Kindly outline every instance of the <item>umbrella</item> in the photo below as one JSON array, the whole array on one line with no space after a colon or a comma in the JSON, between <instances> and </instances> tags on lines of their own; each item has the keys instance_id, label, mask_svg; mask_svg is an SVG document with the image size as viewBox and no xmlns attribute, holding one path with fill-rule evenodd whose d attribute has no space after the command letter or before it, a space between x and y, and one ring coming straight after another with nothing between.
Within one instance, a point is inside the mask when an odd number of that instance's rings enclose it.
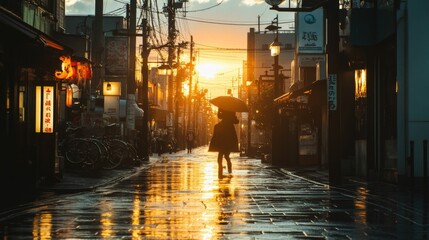
<instances>
[{"instance_id":1,"label":"umbrella","mask_svg":"<svg viewBox=\"0 0 429 240\"><path fill-rule=\"evenodd\" d=\"M245 102L240 99L230 96L219 96L210 100L210 103L216 106L221 109L228 111L237 112L248 112L248 108Z\"/></svg>"}]
</instances>

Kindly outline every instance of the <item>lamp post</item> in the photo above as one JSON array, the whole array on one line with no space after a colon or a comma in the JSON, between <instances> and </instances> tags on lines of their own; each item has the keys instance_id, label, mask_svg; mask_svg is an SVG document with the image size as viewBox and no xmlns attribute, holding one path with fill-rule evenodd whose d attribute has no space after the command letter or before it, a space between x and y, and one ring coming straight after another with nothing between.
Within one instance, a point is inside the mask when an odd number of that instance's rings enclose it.
<instances>
[{"instance_id":1,"label":"lamp post","mask_svg":"<svg viewBox=\"0 0 429 240\"><path fill-rule=\"evenodd\" d=\"M142 79L143 84L142 89L143 110L144 112L143 117L143 121L141 133L141 137L142 147L141 152L143 160L149 160L149 136L148 121L149 110L148 87L149 80L148 79L149 75L148 64L148 59L150 51L148 46L148 42L147 19L144 18L142 21L143 38L142 42L143 44L143 48L141 53L142 59L141 69Z\"/></svg>"},{"instance_id":2,"label":"lamp post","mask_svg":"<svg viewBox=\"0 0 429 240\"><path fill-rule=\"evenodd\" d=\"M271 56L275 57L274 58L274 63L273 67L274 73L274 99L280 96L281 95L281 91L280 86L281 86L279 76L279 68L280 70L279 61L279 57L281 49L281 44L278 40L278 31L281 27L278 26L278 16L276 16L272 22L273 23L265 28L272 31L275 31L276 36L274 41L270 46Z\"/></svg>"},{"instance_id":3,"label":"lamp post","mask_svg":"<svg viewBox=\"0 0 429 240\"><path fill-rule=\"evenodd\" d=\"M278 25L278 14L272 22L273 23L265 28L271 31L275 31L275 39L273 43L271 43L270 48L271 54L274 58L273 71L274 69L274 88L273 105L275 99L281 95L282 91L281 86L283 85L279 82L283 79L279 79L279 72L280 68L279 63L279 56L281 48L281 44L278 39L278 29L280 28ZM271 143L271 156L272 162L276 163L281 161L280 150L281 135L279 133L279 127L280 129L278 118L275 107L273 107L273 111L272 115L274 118L272 122Z\"/></svg>"},{"instance_id":4,"label":"lamp post","mask_svg":"<svg viewBox=\"0 0 429 240\"><path fill-rule=\"evenodd\" d=\"M249 110L247 120L247 147L246 152L247 156L252 156L253 154L251 148L251 132L252 134L251 125L252 112L251 105L252 107L251 91L251 87L252 81L248 80L246 81L247 93L247 105L249 106Z\"/></svg>"}]
</instances>

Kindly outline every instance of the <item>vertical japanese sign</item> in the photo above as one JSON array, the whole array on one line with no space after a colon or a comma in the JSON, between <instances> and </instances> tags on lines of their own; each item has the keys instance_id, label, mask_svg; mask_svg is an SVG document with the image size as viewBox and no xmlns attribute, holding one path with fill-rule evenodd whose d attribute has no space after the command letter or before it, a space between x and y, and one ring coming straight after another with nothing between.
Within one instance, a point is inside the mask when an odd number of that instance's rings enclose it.
<instances>
[{"instance_id":1,"label":"vertical japanese sign","mask_svg":"<svg viewBox=\"0 0 429 240\"><path fill-rule=\"evenodd\" d=\"M42 132L45 133L51 133L53 132L54 112L54 105L53 107L54 99L54 90L53 86L44 86L43 89L43 122L42 127L43 125Z\"/></svg>"},{"instance_id":2,"label":"vertical japanese sign","mask_svg":"<svg viewBox=\"0 0 429 240\"><path fill-rule=\"evenodd\" d=\"M105 59L106 57L105 69L106 75L128 75L128 37L106 37L106 48Z\"/></svg>"},{"instance_id":3,"label":"vertical japanese sign","mask_svg":"<svg viewBox=\"0 0 429 240\"><path fill-rule=\"evenodd\" d=\"M54 102L54 86L36 86L36 107L35 112L36 116L35 121L35 132L40 133L40 132L45 133L54 133L54 107L55 109Z\"/></svg>"},{"instance_id":4,"label":"vertical japanese sign","mask_svg":"<svg viewBox=\"0 0 429 240\"><path fill-rule=\"evenodd\" d=\"M327 91L329 111L330 110L334 111L337 110L337 75L335 74L329 74L328 77L328 86Z\"/></svg>"},{"instance_id":5,"label":"vertical japanese sign","mask_svg":"<svg viewBox=\"0 0 429 240\"><path fill-rule=\"evenodd\" d=\"M322 7L310 12L301 12L297 13L298 15L298 29L297 33L298 35L297 39L298 43L298 53L324 53L324 24L323 9Z\"/></svg>"}]
</instances>

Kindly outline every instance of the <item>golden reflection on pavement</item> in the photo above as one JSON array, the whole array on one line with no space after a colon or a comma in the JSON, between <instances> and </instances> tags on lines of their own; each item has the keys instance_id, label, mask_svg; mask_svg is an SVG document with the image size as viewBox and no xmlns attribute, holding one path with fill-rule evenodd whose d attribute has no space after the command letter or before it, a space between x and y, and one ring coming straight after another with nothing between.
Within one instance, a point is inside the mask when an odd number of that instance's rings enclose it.
<instances>
[{"instance_id":1,"label":"golden reflection on pavement","mask_svg":"<svg viewBox=\"0 0 429 240\"><path fill-rule=\"evenodd\" d=\"M141 234L140 223L141 208L140 205L141 204L140 197L141 192L140 189L139 191L140 187L138 184L134 193L133 205L132 218L131 224L132 222L132 230L131 228L132 239L140 239Z\"/></svg>"},{"instance_id":2,"label":"golden reflection on pavement","mask_svg":"<svg viewBox=\"0 0 429 240\"><path fill-rule=\"evenodd\" d=\"M33 219L33 229L32 236L33 234L33 239L38 239L43 240L48 239L52 239L51 230L52 232L52 215L49 213L41 212L43 213L37 214L35 215Z\"/></svg>"},{"instance_id":3,"label":"golden reflection on pavement","mask_svg":"<svg viewBox=\"0 0 429 240\"><path fill-rule=\"evenodd\" d=\"M230 217L236 214L237 195L235 179L232 177L226 177L220 180L217 177L217 163L214 161L186 161L184 158L171 161L167 161L154 167L148 174L148 183L146 196L143 210L144 222L144 237L151 239L157 238L194 239L211 239L216 238L223 232L222 227L230 222Z\"/></svg>"},{"instance_id":4,"label":"golden reflection on pavement","mask_svg":"<svg viewBox=\"0 0 429 240\"><path fill-rule=\"evenodd\" d=\"M364 225L366 225L368 224L367 219L368 216L367 211L367 205L366 207L367 201L367 197L369 192L368 189L362 187L356 190L359 192L355 195L358 196L354 201L354 206L356 210L355 213L355 221L360 223Z\"/></svg>"},{"instance_id":5,"label":"golden reflection on pavement","mask_svg":"<svg viewBox=\"0 0 429 240\"><path fill-rule=\"evenodd\" d=\"M112 219L113 215L112 208L109 201L101 201L100 204L101 217L100 219L101 227L101 231L100 235L104 238L108 238L112 237L113 233L113 228L114 228Z\"/></svg>"}]
</instances>

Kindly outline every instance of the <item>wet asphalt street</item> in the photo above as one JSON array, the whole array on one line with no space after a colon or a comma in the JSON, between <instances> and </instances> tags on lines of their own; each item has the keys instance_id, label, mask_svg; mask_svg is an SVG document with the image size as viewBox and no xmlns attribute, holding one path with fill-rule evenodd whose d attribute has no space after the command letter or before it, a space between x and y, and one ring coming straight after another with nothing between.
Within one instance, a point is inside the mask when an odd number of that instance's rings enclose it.
<instances>
[{"instance_id":1,"label":"wet asphalt street","mask_svg":"<svg viewBox=\"0 0 429 240\"><path fill-rule=\"evenodd\" d=\"M258 159L250 159L232 153L233 172L219 180L217 174L216 153L207 152L207 147L201 147L188 154L184 151L153 158L134 173L130 173L120 181L99 187L91 191L62 194L56 193L46 193L36 200L0 212L0 235L2 239L429 239L427 199L411 200L399 196L393 199L383 193L375 194L363 185L345 185L341 187L332 187L320 181L263 163Z\"/></svg>"}]
</instances>

